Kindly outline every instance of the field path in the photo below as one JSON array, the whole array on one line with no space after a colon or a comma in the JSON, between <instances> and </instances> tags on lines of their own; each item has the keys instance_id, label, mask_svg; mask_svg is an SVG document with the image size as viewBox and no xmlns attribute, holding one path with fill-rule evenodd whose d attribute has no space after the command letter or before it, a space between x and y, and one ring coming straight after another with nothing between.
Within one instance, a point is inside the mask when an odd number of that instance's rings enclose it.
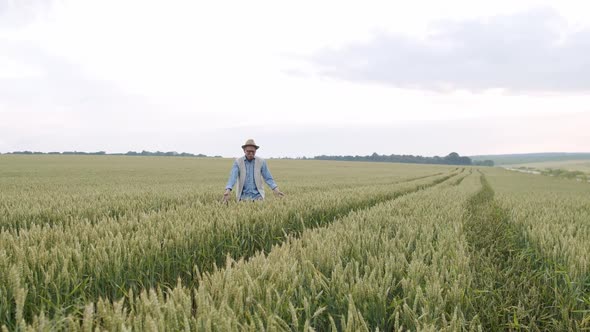
<instances>
[{"instance_id":1,"label":"field path","mask_svg":"<svg viewBox=\"0 0 590 332\"><path fill-rule=\"evenodd\" d=\"M474 313L485 330L531 330L535 331L588 329L590 325L587 318L588 308L578 299L583 299L584 291L572 283L567 273L554 262L545 260L530 244L526 239L526 229L515 224L509 220L509 214L494 200L494 192L484 174L481 174L482 189L469 200L464 223L465 231L472 255L473 273L475 277L470 296L472 300Z\"/></svg>"}]
</instances>

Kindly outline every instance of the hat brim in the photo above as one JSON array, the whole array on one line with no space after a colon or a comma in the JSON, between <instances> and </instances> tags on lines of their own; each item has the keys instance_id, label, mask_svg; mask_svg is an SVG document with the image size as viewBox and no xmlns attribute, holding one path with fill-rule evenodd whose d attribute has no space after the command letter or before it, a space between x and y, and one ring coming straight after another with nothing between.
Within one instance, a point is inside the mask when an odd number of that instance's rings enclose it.
<instances>
[{"instance_id":1,"label":"hat brim","mask_svg":"<svg viewBox=\"0 0 590 332\"><path fill-rule=\"evenodd\" d=\"M259 149L259 146L255 145L247 144L249 145L242 145L242 149L245 149L245 147L250 146L252 146L256 148L257 149Z\"/></svg>"}]
</instances>

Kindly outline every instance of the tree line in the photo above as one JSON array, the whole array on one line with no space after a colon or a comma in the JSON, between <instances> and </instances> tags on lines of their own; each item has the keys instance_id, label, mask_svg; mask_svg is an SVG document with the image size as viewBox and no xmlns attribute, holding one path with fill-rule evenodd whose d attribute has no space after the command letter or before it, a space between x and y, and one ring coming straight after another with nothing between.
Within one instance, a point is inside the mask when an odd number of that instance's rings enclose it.
<instances>
[{"instance_id":1,"label":"tree line","mask_svg":"<svg viewBox=\"0 0 590 332\"><path fill-rule=\"evenodd\" d=\"M337 156L322 155L313 157L312 159L319 160L330 160L353 161L383 162L406 163L431 164L458 165L492 166L494 166L494 162L492 160L472 161L470 157L462 156L455 152L453 152L444 157L435 156L433 157L429 157L409 155L397 155L393 154L389 155L380 155L376 153L366 156L352 156L348 155L344 156L335 155Z\"/></svg>"},{"instance_id":2,"label":"tree line","mask_svg":"<svg viewBox=\"0 0 590 332\"><path fill-rule=\"evenodd\" d=\"M183 152L179 153L175 151L171 151L165 152L159 151L153 152L144 150L140 152L133 151L129 151L126 153L106 153L105 151L91 152L75 151L53 152L48 152L18 151L6 153L7 154L37 155L113 155L136 156L161 156L184 157L210 157L204 154L195 154ZM221 158L221 156L213 156L216 157Z\"/></svg>"},{"instance_id":3,"label":"tree line","mask_svg":"<svg viewBox=\"0 0 590 332\"><path fill-rule=\"evenodd\" d=\"M379 162L410 163L427 164L460 165L489 166L494 166L494 161L490 160L477 160L473 161L470 157L462 156L455 152L453 152L444 157L435 156L431 157L408 155L380 155L376 153L367 156L337 155L322 155L311 158L304 157L295 159L314 160L358 161ZM158 156L181 157L212 157L221 158L221 156L208 156L204 154L195 154L183 152L179 153L175 151L164 152L160 151L153 152L144 150L140 152L130 151L126 153L106 153L105 151L91 152L74 151L56 152L46 152L18 151L6 153L7 154L40 155L114 155L137 156ZM277 158L280 159L294 159L292 158Z\"/></svg>"}]
</instances>

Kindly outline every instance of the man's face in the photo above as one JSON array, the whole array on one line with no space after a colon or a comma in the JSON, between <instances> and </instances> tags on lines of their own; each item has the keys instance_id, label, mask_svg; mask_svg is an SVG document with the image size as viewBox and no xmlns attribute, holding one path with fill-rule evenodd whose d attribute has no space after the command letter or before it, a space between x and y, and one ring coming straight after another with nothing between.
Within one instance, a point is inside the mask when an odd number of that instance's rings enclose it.
<instances>
[{"instance_id":1,"label":"man's face","mask_svg":"<svg viewBox=\"0 0 590 332\"><path fill-rule=\"evenodd\" d=\"M255 156L256 150L256 148L252 146L246 146L244 149L244 151L245 155L248 160L252 160Z\"/></svg>"}]
</instances>

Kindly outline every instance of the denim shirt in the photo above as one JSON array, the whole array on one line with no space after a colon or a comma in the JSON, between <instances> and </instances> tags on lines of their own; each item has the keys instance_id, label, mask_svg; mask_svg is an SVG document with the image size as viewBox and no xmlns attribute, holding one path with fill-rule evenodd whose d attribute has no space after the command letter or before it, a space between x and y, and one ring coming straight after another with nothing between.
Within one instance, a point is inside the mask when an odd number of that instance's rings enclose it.
<instances>
[{"instance_id":1,"label":"denim shirt","mask_svg":"<svg viewBox=\"0 0 590 332\"><path fill-rule=\"evenodd\" d=\"M246 170L246 179L242 193L240 199L258 199L262 198L256 186L254 178L254 163L255 158L250 161L245 157L243 157ZM261 169L261 173L262 177L269 187L273 190L278 186L275 182L267 166L266 161L263 161ZM239 175L239 169L238 162L234 161L226 187L226 189L232 189L236 183Z\"/></svg>"}]
</instances>

